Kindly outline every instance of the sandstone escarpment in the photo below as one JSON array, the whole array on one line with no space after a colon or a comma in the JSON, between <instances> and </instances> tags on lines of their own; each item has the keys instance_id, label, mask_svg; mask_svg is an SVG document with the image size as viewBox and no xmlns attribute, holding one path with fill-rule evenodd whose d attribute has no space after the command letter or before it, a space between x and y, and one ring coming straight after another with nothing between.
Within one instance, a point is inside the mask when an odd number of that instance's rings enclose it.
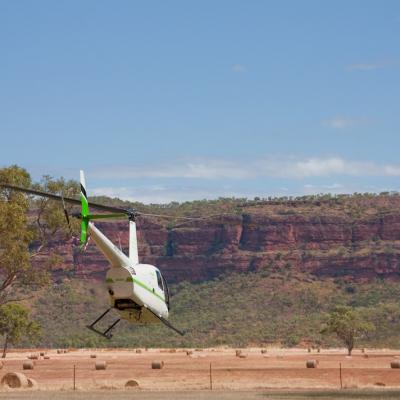
<instances>
[{"instance_id":1,"label":"sandstone escarpment","mask_svg":"<svg viewBox=\"0 0 400 400\"><path fill-rule=\"evenodd\" d=\"M218 216L208 219L181 223L171 226L164 222L151 219L139 219L138 224L139 254L141 262L158 265L170 282L186 280L195 281L205 280L229 271L247 271L264 270L268 273L278 270L292 273L297 270L321 276L338 277L347 277L351 279L400 278L400 213L395 212L353 217L343 213L310 213L292 212L287 214L255 212L250 210L237 215ZM93 244L89 244L85 253L73 252L74 248L70 242L54 241L53 248L64 257L65 265L60 265L58 271L71 270L80 275L95 278L103 277L108 266L107 262ZM127 251L128 235L128 224L124 221L99 223L98 226L116 245Z\"/></svg>"}]
</instances>

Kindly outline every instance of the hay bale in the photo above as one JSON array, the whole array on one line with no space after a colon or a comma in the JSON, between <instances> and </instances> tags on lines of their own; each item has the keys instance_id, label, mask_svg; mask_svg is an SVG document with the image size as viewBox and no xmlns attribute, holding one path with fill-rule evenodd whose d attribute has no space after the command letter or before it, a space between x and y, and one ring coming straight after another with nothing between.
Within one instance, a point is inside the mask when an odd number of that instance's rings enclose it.
<instances>
[{"instance_id":1,"label":"hay bale","mask_svg":"<svg viewBox=\"0 0 400 400\"><path fill-rule=\"evenodd\" d=\"M307 360L306 363L306 368L317 368L318 364L318 360Z\"/></svg>"},{"instance_id":2,"label":"hay bale","mask_svg":"<svg viewBox=\"0 0 400 400\"><path fill-rule=\"evenodd\" d=\"M107 365L106 361L97 361L95 364L95 370L104 370L106 369Z\"/></svg>"},{"instance_id":3,"label":"hay bale","mask_svg":"<svg viewBox=\"0 0 400 400\"><path fill-rule=\"evenodd\" d=\"M8 372L10 373L5 374L1 380L1 385L4 386L11 388L27 388L28 386L28 380L26 376L22 373L12 372Z\"/></svg>"},{"instance_id":4,"label":"hay bale","mask_svg":"<svg viewBox=\"0 0 400 400\"><path fill-rule=\"evenodd\" d=\"M261 354L266 354L267 353L267 349L262 349L261 352Z\"/></svg>"},{"instance_id":5,"label":"hay bale","mask_svg":"<svg viewBox=\"0 0 400 400\"><path fill-rule=\"evenodd\" d=\"M308 353L311 353L311 348L310 347L307 349Z\"/></svg>"},{"instance_id":6,"label":"hay bale","mask_svg":"<svg viewBox=\"0 0 400 400\"><path fill-rule=\"evenodd\" d=\"M321 351L320 347L318 347L317 350L318 353L322 352Z\"/></svg>"},{"instance_id":7,"label":"hay bale","mask_svg":"<svg viewBox=\"0 0 400 400\"><path fill-rule=\"evenodd\" d=\"M57 354L62 354L63 352L63 350L61 349L57 349Z\"/></svg>"},{"instance_id":8,"label":"hay bale","mask_svg":"<svg viewBox=\"0 0 400 400\"><path fill-rule=\"evenodd\" d=\"M31 378L27 378L28 382L28 387L34 389L38 387L38 385L36 381L37 380L35 380Z\"/></svg>"},{"instance_id":9,"label":"hay bale","mask_svg":"<svg viewBox=\"0 0 400 400\"><path fill-rule=\"evenodd\" d=\"M23 370L32 370L34 369L34 365L33 361L25 361L23 364Z\"/></svg>"},{"instance_id":10,"label":"hay bale","mask_svg":"<svg viewBox=\"0 0 400 400\"><path fill-rule=\"evenodd\" d=\"M142 352L142 350L140 349L136 349L136 353L139 354L143 353Z\"/></svg>"},{"instance_id":11,"label":"hay bale","mask_svg":"<svg viewBox=\"0 0 400 400\"><path fill-rule=\"evenodd\" d=\"M364 355L365 352L365 348L362 348L361 351Z\"/></svg>"},{"instance_id":12,"label":"hay bale","mask_svg":"<svg viewBox=\"0 0 400 400\"><path fill-rule=\"evenodd\" d=\"M43 357L45 360L49 360L50 358L50 356L46 355Z\"/></svg>"},{"instance_id":13,"label":"hay bale","mask_svg":"<svg viewBox=\"0 0 400 400\"><path fill-rule=\"evenodd\" d=\"M97 358L97 355L95 354L90 354L90 358L95 359L93 358Z\"/></svg>"},{"instance_id":14,"label":"hay bale","mask_svg":"<svg viewBox=\"0 0 400 400\"><path fill-rule=\"evenodd\" d=\"M399 369L400 367L400 361L394 360L395 361L391 361L390 365L392 369Z\"/></svg>"},{"instance_id":15,"label":"hay bale","mask_svg":"<svg viewBox=\"0 0 400 400\"><path fill-rule=\"evenodd\" d=\"M176 349L175 348L169 349L168 353L169 352L170 353L176 353Z\"/></svg>"},{"instance_id":16,"label":"hay bale","mask_svg":"<svg viewBox=\"0 0 400 400\"><path fill-rule=\"evenodd\" d=\"M239 357L242 352L242 350L236 350L235 353L236 357Z\"/></svg>"},{"instance_id":17,"label":"hay bale","mask_svg":"<svg viewBox=\"0 0 400 400\"><path fill-rule=\"evenodd\" d=\"M151 366L152 369L162 369L164 365L164 361L152 361Z\"/></svg>"},{"instance_id":18,"label":"hay bale","mask_svg":"<svg viewBox=\"0 0 400 400\"><path fill-rule=\"evenodd\" d=\"M41 357L44 357L45 356L45 352L41 352L39 353Z\"/></svg>"},{"instance_id":19,"label":"hay bale","mask_svg":"<svg viewBox=\"0 0 400 400\"><path fill-rule=\"evenodd\" d=\"M38 360L39 358L39 354L35 353L33 353L29 355L28 358L28 359L33 360Z\"/></svg>"},{"instance_id":20,"label":"hay bale","mask_svg":"<svg viewBox=\"0 0 400 400\"><path fill-rule=\"evenodd\" d=\"M188 351L190 350L186 351L186 355L189 356L193 354L193 351Z\"/></svg>"},{"instance_id":21,"label":"hay bale","mask_svg":"<svg viewBox=\"0 0 400 400\"><path fill-rule=\"evenodd\" d=\"M132 379L128 380L125 384L125 388L129 388L130 389L135 388L139 388L139 383L135 380Z\"/></svg>"},{"instance_id":22,"label":"hay bale","mask_svg":"<svg viewBox=\"0 0 400 400\"><path fill-rule=\"evenodd\" d=\"M64 349L63 352L64 353L68 353L69 350L68 349Z\"/></svg>"},{"instance_id":23,"label":"hay bale","mask_svg":"<svg viewBox=\"0 0 400 400\"><path fill-rule=\"evenodd\" d=\"M238 357L243 359L246 358L247 358L247 354L241 353L238 355Z\"/></svg>"}]
</instances>

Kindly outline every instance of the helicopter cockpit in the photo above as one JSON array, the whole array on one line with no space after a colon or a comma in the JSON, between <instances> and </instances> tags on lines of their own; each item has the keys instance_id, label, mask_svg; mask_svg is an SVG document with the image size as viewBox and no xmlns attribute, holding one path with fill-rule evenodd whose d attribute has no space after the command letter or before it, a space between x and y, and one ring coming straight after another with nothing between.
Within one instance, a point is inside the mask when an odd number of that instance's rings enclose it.
<instances>
[{"instance_id":1,"label":"helicopter cockpit","mask_svg":"<svg viewBox=\"0 0 400 400\"><path fill-rule=\"evenodd\" d=\"M170 309L170 298L169 291L167 283L165 279L162 275L160 271L157 269L156 268L157 281L159 288L164 292L165 300L168 310Z\"/></svg>"}]
</instances>

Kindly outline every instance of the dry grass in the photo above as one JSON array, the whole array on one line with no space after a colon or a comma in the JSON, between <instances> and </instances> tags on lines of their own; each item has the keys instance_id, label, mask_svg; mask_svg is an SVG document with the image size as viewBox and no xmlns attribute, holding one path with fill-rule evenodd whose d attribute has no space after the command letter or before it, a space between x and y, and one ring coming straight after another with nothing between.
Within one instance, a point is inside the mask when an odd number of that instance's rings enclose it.
<instances>
[{"instance_id":1,"label":"dry grass","mask_svg":"<svg viewBox=\"0 0 400 400\"><path fill-rule=\"evenodd\" d=\"M396 360L392 361L391 361L390 365L392 369L400 369L400 361Z\"/></svg>"},{"instance_id":2,"label":"dry grass","mask_svg":"<svg viewBox=\"0 0 400 400\"><path fill-rule=\"evenodd\" d=\"M317 368L319 363L318 360L307 360L306 363L306 368Z\"/></svg>"},{"instance_id":3,"label":"dry grass","mask_svg":"<svg viewBox=\"0 0 400 400\"><path fill-rule=\"evenodd\" d=\"M162 369L164 366L164 361L153 361L151 364L151 368L154 369Z\"/></svg>"},{"instance_id":4,"label":"dry grass","mask_svg":"<svg viewBox=\"0 0 400 400\"><path fill-rule=\"evenodd\" d=\"M1 385L5 387L12 388L27 388L28 386L28 380L26 376L24 374L15 372L10 372L5 374L1 380Z\"/></svg>"},{"instance_id":5,"label":"dry grass","mask_svg":"<svg viewBox=\"0 0 400 400\"><path fill-rule=\"evenodd\" d=\"M128 380L125 384L125 388L137 388L139 387L139 383L135 380L132 379Z\"/></svg>"},{"instance_id":6,"label":"dry grass","mask_svg":"<svg viewBox=\"0 0 400 400\"><path fill-rule=\"evenodd\" d=\"M107 364L106 361L97 361L95 364L95 370L104 370L107 368Z\"/></svg>"},{"instance_id":7,"label":"dry grass","mask_svg":"<svg viewBox=\"0 0 400 400\"><path fill-rule=\"evenodd\" d=\"M33 370L34 368L34 363L31 361L25 361L23 364L23 370Z\"/></svg>"}]
</instances>

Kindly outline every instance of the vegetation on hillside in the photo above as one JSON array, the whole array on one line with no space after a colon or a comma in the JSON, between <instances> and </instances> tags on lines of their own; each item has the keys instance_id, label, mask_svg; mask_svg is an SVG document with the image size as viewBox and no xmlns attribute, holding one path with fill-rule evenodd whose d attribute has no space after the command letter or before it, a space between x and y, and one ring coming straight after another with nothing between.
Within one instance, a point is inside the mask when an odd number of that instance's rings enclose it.
<instances>
[{"instance_id":1,"label":"vegetation on hillside","mask_svg":"<svg viewBox=\"0 0 400 400\"><path fill-rule=\"evenodd\" d=\"M123 322L117 327L115 336L110 343L86 329L86 325L93 321L108 305L105 284L73 278L73 274L60 284L47 280L49 267L53 263L39 263L40 270L30 268L32 258L38 256L55 234L70 236L61 205L48 200L29 197L2 189L0 195L0 303L33 296L32 290L41 290L32 301L26 302L43 329L42 346L72 347L107 346L147 347L154 346L191 346L195 347L225 345L237 346L279 344L283 346L310 345L320 346L341 345L335 334L327 336L321 334L322 327L329 321L328 316L337 306L353 307L362 320L379 327L361 340L364 345L375 346L398 347L400 342L400 285L382 280L368 283L351 283L341 278L319 280L315 277L300 273L292 268L290 263L280 262L281 253L267 266L256 272L222 275L215 279L197 284L181 282L171 287L172 303L171 322L188 333L182 338L162 325L142 327ZM147 205L102 197L91 198L103 203L135 208L143 212L181 216L205 216L257 214L330 216L335 215L353 218L391 213L400 205L400 196L396 193L383 193L379 195L366 193L340 196L323 195L298 198L239 199L225 198L159 205ZM77 194L78 187L75 181L54 180L45 176L40 183L32 184L29 174L24 170L14 166L0 170L0 181L73 196ZM177 220L167 220L166 224L173 226ZM26 338L22 345L32 345L31 341ZM377 241L370 246L381 246ZM384 248L385 255L392 250Z\"/></svg>"},{"instance_id":2,"label":"vegetation on hillside","mask_svg":"<svg viewBox=\"0 0 400 400\"><path fill-rule=\"evenodd\" d=\"M97 347L179 347L195 347L228 345L232 346L267 345L298 346L342 346L342 342L334 335L324 335L320 332L329 319L327 315L339 306L353 307L363 321L378 328L358 342L363 346L400 347L400 284L382 281L365 284L353 284L331 279L321 280L303 274L271 273L267 270L257 272L222 276L214 280L198 284L183 282L172 287L172 301L171 322L188 333L183 338L161 325L135 326L124 321L117 326L113 339L108 341L84 328L107 307L107 293L102 283L68 280L58 285L54 284L51 289L38 298L34 309L37 321L42 325L44 334L41 342L42 346Z\"/></svg>"}]
</instances>

